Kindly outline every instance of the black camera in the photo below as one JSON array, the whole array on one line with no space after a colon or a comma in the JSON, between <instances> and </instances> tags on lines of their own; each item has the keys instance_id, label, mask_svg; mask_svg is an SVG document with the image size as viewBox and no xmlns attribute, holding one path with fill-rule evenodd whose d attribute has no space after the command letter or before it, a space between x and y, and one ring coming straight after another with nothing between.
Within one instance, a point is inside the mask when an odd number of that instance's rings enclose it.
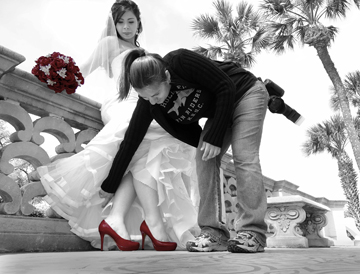
<instances>
[{"instance_id":1,"label":"black camera","mask_svg":"<svg viewBox=\"0 0 360 274\"><path fill-rule=\"evenodd\" d=\"M284 94L285 93L283 89L272 81L268 79L267 78L264 82L266 89L267 89L270 96L268 103L268 109L273 113L283 114L285 117L294 123L298 125L299 125L303 122L304 118L295 110L286 104L282 98L281 98Z\"/></svg>"}]
</instances>

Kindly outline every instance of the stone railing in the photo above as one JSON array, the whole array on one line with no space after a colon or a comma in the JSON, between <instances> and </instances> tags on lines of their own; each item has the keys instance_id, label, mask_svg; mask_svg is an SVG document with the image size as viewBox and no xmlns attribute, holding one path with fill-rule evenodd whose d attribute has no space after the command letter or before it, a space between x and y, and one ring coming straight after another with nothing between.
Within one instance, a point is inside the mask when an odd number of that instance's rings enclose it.
<instances>
[{"instance_id":1,"label":"stone railing","mask_svg":"<svg viewBox=\"0 0 360 274\"><path fill-rule=\"evenodd\" d=\"M31 182L20 188L16 182L9 176L15 169L9 162L12 158L19 158L27 161L35 168L49 163L59 158L68 157L82 150L82 145L90 141L103 126L100 115L100 104L77 94L56 94L31 74L15 68L20 63L24 61L24 57L12 51L0 46L0 119L10 124L15 130L10 136L11 143L0 149L0 195L4 201L0 205L0 252L29 251L55 251L91 249L88 243L72 234L66 221L61 219L53 220L29 217L36 209L29 203L34 197L46 195L40 181ZM55 148L56 156L50 158L48 153L41 146L45 140L41 133L50 134L58 140L58 144Z\"/></svg>"},{"instance_id":2,"label":"stone railing","mask_svg":"<svg viewBox=\"0 0 360 274\"><path fill-rule=\"evenodd\" d=\"M35 185L27 185L22 191L22 195L16 184L7 176L13 172L15 168L8 162L13 158L20 158L29 162L34 168L45 165L58 158L67 157L82 150L82 145L90 141L103 126L99 111L100 104L79 95L55 94L35 77L29 73L14 68L14 64L21 59L18 55L4 48L0 50L0 118L12 125L15 130L10 137L10 144L1 149L0 156L0 192L5 201L0 207L0 212L7 214L17 214L20 209L21 215L28 215L32 213L31 207L28 202L36 195L39 188ZM41 146L45 140L41 133L47 133L55 137L59 142L55 149L57 156L51 160L48 154ZM75 135L74 129L79 130Z\"/></svg>"},{"instance_id":3,"label":"stone railing","mask_svg":"<svg viewBox=\"0 0 360 274\"><path fill-rule=\"evenodd\" d=\"M67 221L52 215L51 218L37 218L28 216L34 212L34 207L29 203L34 197L46 195L40 181L33 181L20 188L10 175L15 169L9 162L12 158L19 158L27 161L35 168L49 163L60 158L68 157L82 150L82 145L90 141L103 126L100 115L100 104L78 94L56 94L30 73L17 69L17 65L25 60L23 56L0 46L0 119L10 123L15 130L10 137L11 143L0 150L0 195L4 201L0 205L0 252L43 251L60 251L91 250L90 245L71 233ZM236 184L231 155L225 155L222 161L224 214L224 220L232 233L234 234L233 223L237 210L236 205ZM330 203L330 201L318 201L314 198L297 190L297 186L285 181L276 181L264 176L264 182L268 197L276 197L284 195L298 195L319 203ZM40 146L44 143L44 138L41 133L47 133L53 136L59 141L55 149L57 155L51 158L48 153ZM328 236L334 239L347 232L345 230L339 234L339 229L329 229ZM272 204L269 209L273 210L275 206L284 207L286 202L281 197L276 205ZM331 222L336 223L340 217L331 217ZM344 203L338 201L336 209L343 207ZM301 222L293 225L301 228ZM333 212L332 208L328 212Z\"/></svg>"}]
</instances>

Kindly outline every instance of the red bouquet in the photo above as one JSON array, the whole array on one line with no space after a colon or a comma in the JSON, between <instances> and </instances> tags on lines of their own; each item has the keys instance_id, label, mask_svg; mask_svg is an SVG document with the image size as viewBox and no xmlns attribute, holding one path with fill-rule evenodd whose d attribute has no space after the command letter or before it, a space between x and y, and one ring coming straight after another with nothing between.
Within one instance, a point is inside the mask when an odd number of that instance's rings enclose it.
<instances>
[{"instance_id":1,"label":"red bouquet","mask_svg":"<svg viewBox=\"0 0 360 274\"><path fill-rule=\"evenodd\" d=\"M40 57L35 61L36 63L31 72L42 82L47 83L48 87L53 90L57 93L61 93L65 89L67 94L71 94L75 92L76 88L84 83L84 79L78 67L72 58L64 55L57 52L55 52L50 55Z\"/></svg>"}]
</instances>

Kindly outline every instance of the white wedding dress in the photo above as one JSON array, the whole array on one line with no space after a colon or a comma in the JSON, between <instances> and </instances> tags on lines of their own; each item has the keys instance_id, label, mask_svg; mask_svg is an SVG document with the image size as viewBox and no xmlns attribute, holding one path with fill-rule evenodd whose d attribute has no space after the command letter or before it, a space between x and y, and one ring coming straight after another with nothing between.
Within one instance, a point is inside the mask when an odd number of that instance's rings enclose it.
<instances>
[{"instance_id":1,"label":"white wedding dress","mask_svg":"<svg viewBox=\"0 0 360 274\"><path fill-rule=\"evenodd\" d=\"M138 98L136 92L132 90L128 98L120 102L115 91L110 99L103 103L101 113L105 126L82 151L68 158L58 160L52 164L38 168L40 179L47 193L44 198L59 215L68 220L72 232L91 243L96 248L100 248L100 237L98 231L98 225L108 215L111 208L111 202L104 208L100 207L102 200L99 196L98 192L109 171L116 153L126 131ZM193 238L191 230L197 230L197 214L198 196L194 164L195 149L175 139L167 133L154 121L151 125L144 139L129 165L127 172L131 172L134 179L158 191L159 205L170 240L178 243L178 249L184 249L187 241ZM142 207L136 200L127 216L126 225L132 240L141 241L140 224L144 219ZM115 79L119 77L123 52L112 61L112 69ZM105 237L104 249L108 249L114 246L115 242L109 237Z\"/></svg>"}]
</instances>

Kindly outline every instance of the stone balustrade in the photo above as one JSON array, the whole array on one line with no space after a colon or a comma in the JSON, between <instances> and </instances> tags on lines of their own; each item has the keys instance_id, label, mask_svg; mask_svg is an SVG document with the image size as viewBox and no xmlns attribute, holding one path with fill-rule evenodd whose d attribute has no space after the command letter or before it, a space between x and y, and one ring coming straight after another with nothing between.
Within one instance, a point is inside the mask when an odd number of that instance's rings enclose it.
<instances>
[{"instance_id":1,"label":"stone balustrade","mask_svg":"<svg viewBox=\"0 0 360 274\"><path fill-rule=\"evenodd\" d=\"M70 156L82 150L82 145L90 141L103 126L99 110L100 104L77 94L56 94L31 74L14 68L16 64L25 60L17 54L0 46L0 118L10 124L15 130L10 137L10 144L1 149L0 154L0 194L6 203L0 204L0 212L4 214L13 214L30 215L33 211L29 202L34 196L43 195L41 188L35 183L27 185L21 191L11 178L6 176L14 172L14 167L8 162L13 158L19 158L27 161L35 168L49 163L59 158ZM47 133L56 138L59 142L55 149L57 155L52 160L41 146L45 140L41 133ZM34 121L32 117L37 117Z\"/></svg>"},{"instance_id":2,"label":"stone balustrade","mask_svg":"<svg viewBox=\"0 0 360 274\"><path fill-rule=\"evenodd\" d=\"M268 198L268 209L265 219L274 234L267 238L267 243L268 247L328 247L334 245L333 241L323 237L320 232L327 223L326 213L330 211L330 208L317 202L311 200L298 195L290 195L292 196L272 197Z\"/></svg>"},{"instance_id":3,"label":"stone balustrade","mask_svg":"<svg viewBox=\"0 0 360 274\"><path fill-rule=\"evenodd\" d=\"M24 57L10 50L0 46L0 119L9 123L15 130L10 137L11 143L0 150L0 195L4 201L0 205L0 252L43 251L60 251L91 250L90 245L71 233L66 221L53 214L47 218L37 218L28 216L34 212L34 207L29 203L34 197L46 195L40 181L32 181L20 189L17 184L9 175L13 172L15 168L8 162L14 158L19 158L27 161L35 168L49 163L57 159L70 156L82 150L84 144L88 143L103 126L100 115L100 104L78 94L56 94L31 74L16 68L18 64L24 61ZM319 218L323 220L324 212L333 212L319 202L313 203L315 198L297 190L297 186L286 181L277 181L264 177L265 188L270 201L267 217L267 222L271 223L276 232L270 238L270 245L283 229L285 225L295 238L299 236L295 234L300 229L310 231L310 226L305 223L315 224ZM237 211L236 202L236 183L231 155L224 155L222 162L222 178L224 209L224 220L232 233L234 233L233 222ZM48 133L57 139L56 156L52 157L41 147L45 140L41 133ZM299 195L306 198L297 198L301 200L302 204L297 203L295 209L293 204L279 200L273 204L274 197L282 195ZM321 228L327 224L323 221L315 227L316 233L310 233L305 238L311 243L311 237L316 236ZM334 229L329 232L334 239L339 236L338 230ZM340 218L338 216L331 219L333 223ZM283 224L279 220L287 216ZM338 209L345 204L338 203ZM303 238L303 247L307 246ZM295 214L300 215L295 219Z\"/></svg>"},{"instance_id":4,"label":"stone balustrade","mask_svg":"<svg viewBox=\"0 0 360 274\"><path fill-rule=\"evenodd\" d=\"M24 61L24 57L10 50L0 46L0 119L10 124L15 130L10 136L11 143L0 149L0 195L4 201L0 205L0 252L33 251L50 251L91 250L90 245L70 232L69 227L66 220L29 217L35 209L29 202L35 197L42 196L46 194L39 181L30 182L21 188L9 175L14 172L14 167L8 162L14 158L19 158L27 161L35 168L60 158L68 157L82 150L82 146L90 141L103 126L99 110L100 104L78 94L56 94L31 74L16 68L18 64ZM57 139L58 144L55 148L56 154L53 158L41 147L45 140L41 133L48 133Z\"/></svg>"}]
</instances>

